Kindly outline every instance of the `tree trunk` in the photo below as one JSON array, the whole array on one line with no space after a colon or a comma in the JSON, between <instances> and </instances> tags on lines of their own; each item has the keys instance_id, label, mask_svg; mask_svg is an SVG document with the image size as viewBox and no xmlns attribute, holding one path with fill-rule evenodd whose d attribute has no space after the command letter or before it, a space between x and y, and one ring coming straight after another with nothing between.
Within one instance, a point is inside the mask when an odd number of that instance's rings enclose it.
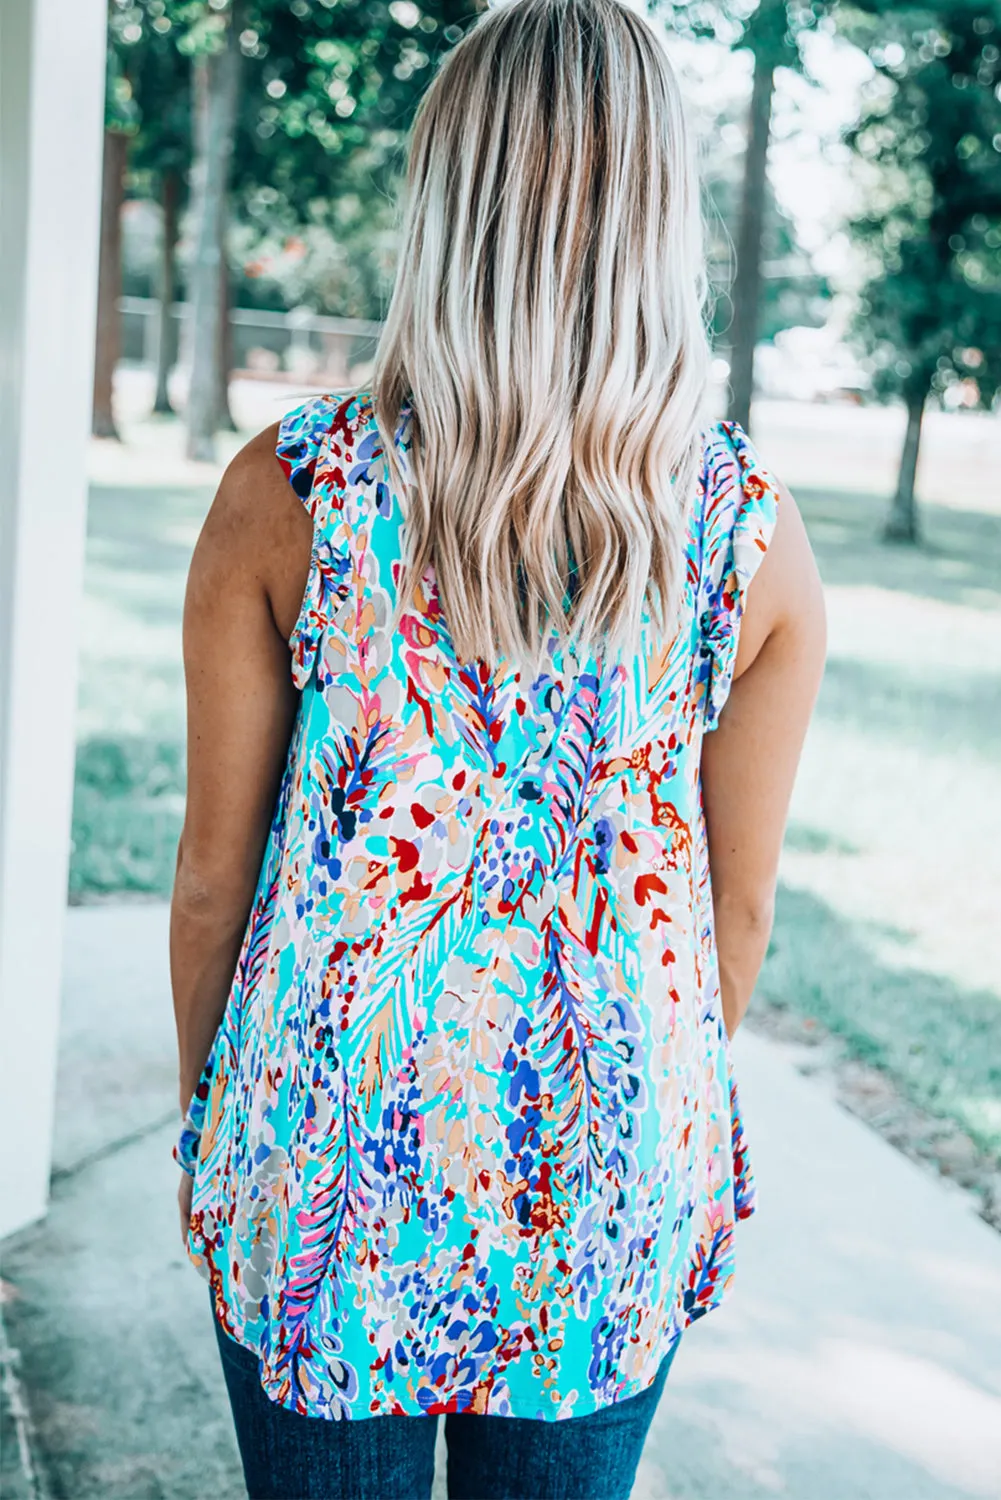
<instances>
[{"instance_id":1,"label":"tree trunk","mask_svg":"<svg viewBox=\"0 0 1001 1500\"><path fill-rule=\"evenodd\" d=\"M100 231L97 315L92 416L92 431L95 436L119 439L113 412L113 381L120 350L120 316L117 305L121 290L121 218L128 139L124 133L105 129L104 140Z\"/></svg>"},{"instance_id":2,"label":"tree trunk","mask_svg":"<svg viewBox=\"0 0 1001 1500\"><path fill-rule=\"evenodd\" d=\"M753 389L754 355L758 327L761 281L762 244L775 60L767 45L759 42L755 55L736 257L737 261L733 292L734 315L732 329L729 416L749 432Z\"/></svg>"},{"instance_id":3,"label":"tree trunk","mask_svg":"<svg viewBox=\"0 0 1001 1500\"><path fill-rule=\"evenodd\" d=\"M220 270L221 274L217 383L217 426L219 430L234 432L238 430L229 406L229 382L232 365L232 333L230 319L231 290L229 266L223 243L221 250Z\"/></svg>"},{"instance_id":4,"label":"tree trunk","mask_svg":"<svg viewBox=\"0 0 1001 1500\"><path fill-rule=\"evenodd\" d=\"M915 483L919 452L923 417L927 395L927 385L923 383L920 388L906 392L907 422L896 489L883 534L885 541L917 543L920 533L915 496Z\"/></svg>"},{"instance_id":5,"label":"tree trunk","mask_svg":"<svg viewBox=\"0 0 1001 1500\"><path fill-rule=\"evenodd\" d=\"M172 313L176 292L176 275L175 254L178 235L178 213L180 181L177 171L169 170L164 173L161 190L162 219L161 252L158 292L158 324L156 389L153 411L159 415L173 412L168 393L169 376L177 358L177 325Z\"/></svg>"},{"instance_id":6,"label":"tree trunk","mask_svg":"<svg viewBox=\"0 0 1001 1500\"><path fill-rule=\"evenodd\" d=\"M194 169L196 245L189 281L189 297L192 321L192 364L187 410L187 456L196 460L213 461L219 408L218 381L220 328L221 252L226 225L227 187L233 150L240 64L238 3L233 0L223 50L214 56L196 58L194 79L196 160Z\"/></svg>"}]
</instances>

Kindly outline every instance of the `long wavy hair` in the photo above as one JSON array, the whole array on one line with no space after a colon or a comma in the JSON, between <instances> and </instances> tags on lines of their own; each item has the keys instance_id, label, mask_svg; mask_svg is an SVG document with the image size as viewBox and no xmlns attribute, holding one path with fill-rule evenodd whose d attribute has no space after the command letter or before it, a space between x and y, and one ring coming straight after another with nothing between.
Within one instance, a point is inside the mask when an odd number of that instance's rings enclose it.
<instances>
[{"instance_id":1,"label":"long wavy hair","mask_svg":"<svg viewBox=\"0 0 1001 1500\"><path fill-rule=\"evenodd\" d=\"M702 410L710 365L703 311L706 281L698 180L677 82L661 44L644 20L617 0L511 0L486 13L447 57L421 103L412 132L400 264L373 375L375 414L404 507L405 556L398 608L406 607L430 566L459 659L538 666L551 636L588 652L636 650L645 616L666 634L676 619L688 511L699 477ZM410 405L412 445L404 476L393 441L402 411Z\"/></svg>"}]
</instances>

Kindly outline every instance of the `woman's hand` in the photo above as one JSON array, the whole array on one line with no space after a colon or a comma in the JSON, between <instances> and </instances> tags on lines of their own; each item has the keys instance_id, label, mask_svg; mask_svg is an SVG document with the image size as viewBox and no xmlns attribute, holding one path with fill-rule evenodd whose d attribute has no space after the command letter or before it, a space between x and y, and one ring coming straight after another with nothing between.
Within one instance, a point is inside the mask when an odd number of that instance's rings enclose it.
<instances>
[{"instance_id":1,"label":"woman's hand","mask_svg":"<svg viewBox=\"0 0 1001 1500\"><path fill-rule=\"evenodd\" d=\"M190 1174L182 1170L178 1190L178 1202L182 1244L186 1249L190 1222L193 1187L193 1179Z\"/></svg>"}]
</instances>

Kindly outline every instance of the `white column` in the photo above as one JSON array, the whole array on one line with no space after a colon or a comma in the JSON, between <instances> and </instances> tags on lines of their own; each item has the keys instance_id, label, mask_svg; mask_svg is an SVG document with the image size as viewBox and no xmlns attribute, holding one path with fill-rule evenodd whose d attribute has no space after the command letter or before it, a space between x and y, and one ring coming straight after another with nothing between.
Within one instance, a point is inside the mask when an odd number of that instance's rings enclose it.
<instances>
[{"instance_id":1,"label":"white column","mask_svg":"<svg viewBox=\"0 0 1001 1500\"><path fill-rule=\"evenodd\" d=\"M90 420L105 71L106 0L0 0L0 1236L43 1215L48 1193L74 754L78 641L86 511L85 463Z\"/></svg>"}]
</instances>

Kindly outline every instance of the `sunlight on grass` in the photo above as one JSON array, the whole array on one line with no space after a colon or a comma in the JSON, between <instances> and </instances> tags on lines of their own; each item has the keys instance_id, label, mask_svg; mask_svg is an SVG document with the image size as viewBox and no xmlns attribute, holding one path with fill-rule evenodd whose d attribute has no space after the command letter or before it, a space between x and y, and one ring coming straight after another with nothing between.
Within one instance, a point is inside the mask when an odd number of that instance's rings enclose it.
<instances>
[{"instance_id":1,"label":"sunlight on grass","mask_svg":"<svg viewBox=\"0 0 1001 1500\"><path fill-rule=\"evenodd\" d=\"M78 745L72 834L73 848L70 877L70 900L121 893L164 895L170 891L184 808L184 746L179 742L122 738L112 739L91 738Z\"/></svg>"},{"instance_id":2,"label":"sunlight on grass","mask_svg":"<svg viewBox=\"0 0 1001 1500\"><path fill-rule=\"evenodd\" d=\"M998 773L1001 714L1001 496L996 515L925 506L926 545L919 549L887 547L877 541L878 503L863 496L798 491L825 582L830 630L829 663L799 775L783 857L775 933L759 986L759 1000L785 1005L818 1020L845 1039L854 1055L886 1070L917 1104L957 1121L984 1148L1001 1160L1001 993L996 934L1001 891L1001 778Z\"/></svg>"},{"instance_id":3,"label":"sunlight on grass","mask_svg":"<svg viewBox=\"0 0 1001 1500\"><path fill-rule=\"evenodd\" d=\"M180 628L187 564L212 492L208 485L187 483L165 486L93 485L90 494L75 788L69 894L74 903L116 895L168 897L184 808L184 696Z\"/></svg>"}]
</instances>

